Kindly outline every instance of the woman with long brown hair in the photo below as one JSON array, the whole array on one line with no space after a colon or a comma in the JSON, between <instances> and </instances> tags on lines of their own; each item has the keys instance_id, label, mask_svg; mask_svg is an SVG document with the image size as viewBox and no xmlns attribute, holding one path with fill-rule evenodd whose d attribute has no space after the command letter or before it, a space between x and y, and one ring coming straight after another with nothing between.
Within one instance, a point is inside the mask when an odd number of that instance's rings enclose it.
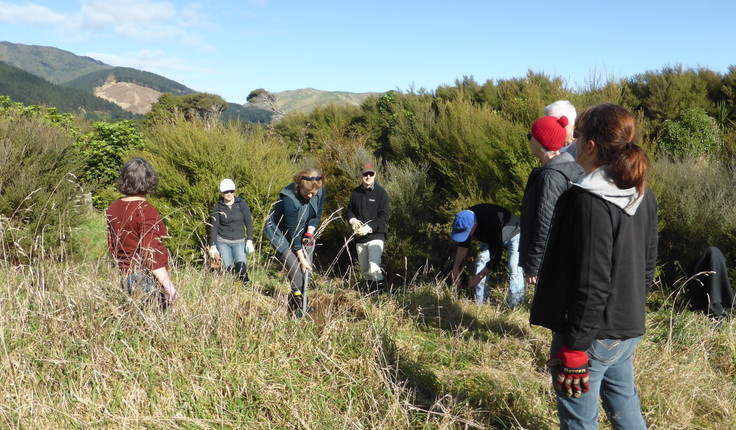
<instances>
[{"instance_id":1,"label":"woman with long brown hair","mask_svg":"<svg viewBox=\"0 0 736 430\"><path fill-rule=\"evenodd\" d=\"M646 429L634 381L633 358L636 347L645 331L645 300L655 272L657 249L657 206L655 198L648 186L649 158L637 142L636 120L625 108L612 104L599 104L586 109L577 119L575 126L577 155L575 160L585 169L585 175L558 200L530 314L530 322L553 330L550 366L556 392L561 429L596 429L600 397L612 427L618 429Z\"/></svg>"}]
</instances>

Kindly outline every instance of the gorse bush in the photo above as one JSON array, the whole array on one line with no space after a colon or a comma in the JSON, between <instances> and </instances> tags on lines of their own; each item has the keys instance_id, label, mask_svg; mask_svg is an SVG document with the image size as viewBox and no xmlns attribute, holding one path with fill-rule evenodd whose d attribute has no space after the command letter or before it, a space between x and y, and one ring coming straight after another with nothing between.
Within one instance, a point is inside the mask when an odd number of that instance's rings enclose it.
<instances>
[{"instance_id":1,"label":"gorse bush","mask_svg":"<svg viewBox=\"0 0 736 430\"><path fill-rule=\"evenodd\" d=\"M207 127L197 120L175 124L161 124L149 127L146 131L150 143L142 156L149 159L159 175L159 189L150 199L166 220L170 236L168 243L184 261L196 261L201 257L200 250L207 241L209 218L213 206L220 197L218 185L223 178L230 178L235 182L237 195L245 199L252 211L256 236L260 234L266 216L282 188L291 182L296 169L290 158L291 148L272 137L266 137L258 126L244 129L235 123L217 124Z\"/></svg>"},{"instance_id":2,"label":"gorse bush","mask_svg":"<svg viewBox=\"0 0 736 430\"><path fill-rule=\"evenodd\" d=\"M45 259L57 260L63 258L69 250L68 236L81 220L80 214L86 210L82 202L83 191L77 182L84 164L81 156L73 147L73 138L65 127L44 118L44 110L39 110L37 114L22 113L18 114L7 112L0 118L0 202L0 233L2 240L3 259L16 264L27 264Z\"/></svg>"}]
</instances>

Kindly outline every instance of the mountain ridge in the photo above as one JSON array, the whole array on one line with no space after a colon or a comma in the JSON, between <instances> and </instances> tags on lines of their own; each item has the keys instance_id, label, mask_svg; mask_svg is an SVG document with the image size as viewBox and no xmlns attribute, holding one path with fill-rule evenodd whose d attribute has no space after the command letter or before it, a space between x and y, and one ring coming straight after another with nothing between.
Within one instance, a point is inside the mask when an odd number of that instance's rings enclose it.
<instances>
[{"instance_id":1,"label":"mountain ridge","mask_svg":"<svg viewBox=\"0 0 736 430\"><path fill-rule=\"evenodd\" d=\"M132 68L112 66L86 56L81 56L55 47L24 44L0 41L0 61L8 64L60 87L80 90L113 103L131 113L140 114L147 113L160 95L167 92L176 95L196 94L200 92L175 81L154 73ZM272 93L278 105L274 112L286 113L296 111L308 113L316 107L331 104L347 104L358 105L370 96L382 94L378 92L354 93L343 91L323 91L312 88L304 88ZM241 104L229 102L230 107L239 106L247 110L248 103ZM35 104L33 99L25 97L23 102ZM43 91L52 91L47 86Z\"/></svg>"}]
</instances>

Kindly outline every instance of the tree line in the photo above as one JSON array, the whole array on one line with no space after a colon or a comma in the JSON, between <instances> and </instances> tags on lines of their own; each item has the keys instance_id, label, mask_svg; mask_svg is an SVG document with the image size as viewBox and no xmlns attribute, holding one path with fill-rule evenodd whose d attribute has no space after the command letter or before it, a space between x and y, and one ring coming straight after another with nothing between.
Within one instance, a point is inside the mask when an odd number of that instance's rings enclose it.
<instances>
[{"instance_id":1,"label":"tree line","mask_svg":"<svg viewBox=\"0 0 736 430\"><path fill-rule=\"evenodd\" d=\"M232 177L253 210L256 226L263 220L279 191L298 168L309 165L320 168L328 177L325 213L337 216L325 230L321 252L325 262L337 261L337 272L352 263L343 251L350 229L340 217L352 188L357 185L357 168L363 161L374 161L381 169L380 181L392 198L392 213L385 255L388 272L406 277L418 270L424 276L437 276L447 270L451 245L447 235L454 212L483 201L498 204L518 213L527 176L536 163L529 151L526 133L547 104L560 99L570 100L580 111L594 103L611 102L624 106L638 117L642 143L654 161L651 184L661 204L661 268L677 274L677 264L699 254L706 244L719 246L731 260L734 256L736 215L729 207L730 191L721 191L717 199L706 192L712 186L729 187L736 143L734 99L736 94L736 66L724 74L706 70L671 66L623 79L591 79L583 89L569 89L562 78L529 71L526 77L477 83L470 76L432 90L391 91L369 98L359 106L322 106L309 113L291 112L270 125L221 119L223 110L182 111L166 96L146 120L132 123L141 137L133 144L121 139L110 143L116 156L94 156L110 150L106 143L112 134L90 124L80 124L69 145L80 158L78 189L92 192L100 206L115 197L109 177L89 178L89 171L114 171L126 157L136 154L149 158L161 175L161 188L153 198L166 219L172 236L170 247L183 263L201 262L208 213L217 196L216 186L223 177ZM6 210L2 214L12 220L19 213ZM101 138L80 139L92 132ZM35 127L47 127L42 119ZM3 121L10 121L6 108Z\"/></svg>"}]
</instances>

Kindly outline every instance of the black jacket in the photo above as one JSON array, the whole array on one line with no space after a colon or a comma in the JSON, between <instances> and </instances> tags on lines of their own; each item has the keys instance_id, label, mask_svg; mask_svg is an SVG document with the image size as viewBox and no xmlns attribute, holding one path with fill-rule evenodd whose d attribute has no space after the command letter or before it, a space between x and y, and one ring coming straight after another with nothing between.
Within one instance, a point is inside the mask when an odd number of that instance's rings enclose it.
<instances>
[{"instance_id":1,"label":"black jacket","mask_svg":"<svg viewBox=\"0 0 736 430\"><path fill-rule=\"evenodd\" d=\"M497 205L491 204L478 204L467 209L474 213L476 217L477 226L472 236L458 246L466 248L470 247L472 238L488 244L492 257L486 266L490 271L497 261L499 261L504 242L508 240L520 232L520 221L518 217L506 209Z\"/></svg>"},{"instance_id":2,"label":"black jacket","mask_svg":"<svg viewBox=\"0 0 736 430\"><path fill-rule=\"evenodd\" d=\"M355 237L356 243L363 243L376 239L385 240L390 213L389 212L389 197L385 190L379 185L374 183L372 187L367 189L361 185L356 188L352 191L346 213L348 219L355 218L371 227L373 233L360 237Z\"/></svg>"},{"instance_id":3,"label":"black jacket","mask_svg":"<svg viewBox=\"0 0 736 430\"><path fill-rule=\"evenodd\" d=\"M250 209L246 201L239 197L235 197L232 206L227 206L222 198L214 205L210 219L211 223L209 242L210 246L215 244L217 237L228 240L238 240L245 239L245 231L247 228L247 240L253 240L253 227Z\"/></svg>"},{"instance_id":4,"label":"black jacket","mask_svg":"<svg viewBox=\"0 0 736 430\"><path fill-rule=\"evenodd\" d=\"M543 167L533 169L528 179L522 202L521 215L521 234L519 250L520 255L519 266L523 267L526 276L537 276L544 253L555 205L560 195L570 188L572 182L576 182L585 172L574 160L570 154L563 153L548 161Z\"/></svg>"},{"instance_id":5,"label":"black jacket","mask_svg":"<svg viewBox=\"0 0 736 430\"><path fill-rule=\"evenodd\" d=\"M645 331L645 300L655 272L657 251L657 205L653 193L648 190L634 215L629 215L618 206L582 188L574 187L559 198L530 313L530 322L550 329L564 336L564 343L570 349L587 350L595 339L628 339L643 335Z\"/></svg>"}]
</instances>

